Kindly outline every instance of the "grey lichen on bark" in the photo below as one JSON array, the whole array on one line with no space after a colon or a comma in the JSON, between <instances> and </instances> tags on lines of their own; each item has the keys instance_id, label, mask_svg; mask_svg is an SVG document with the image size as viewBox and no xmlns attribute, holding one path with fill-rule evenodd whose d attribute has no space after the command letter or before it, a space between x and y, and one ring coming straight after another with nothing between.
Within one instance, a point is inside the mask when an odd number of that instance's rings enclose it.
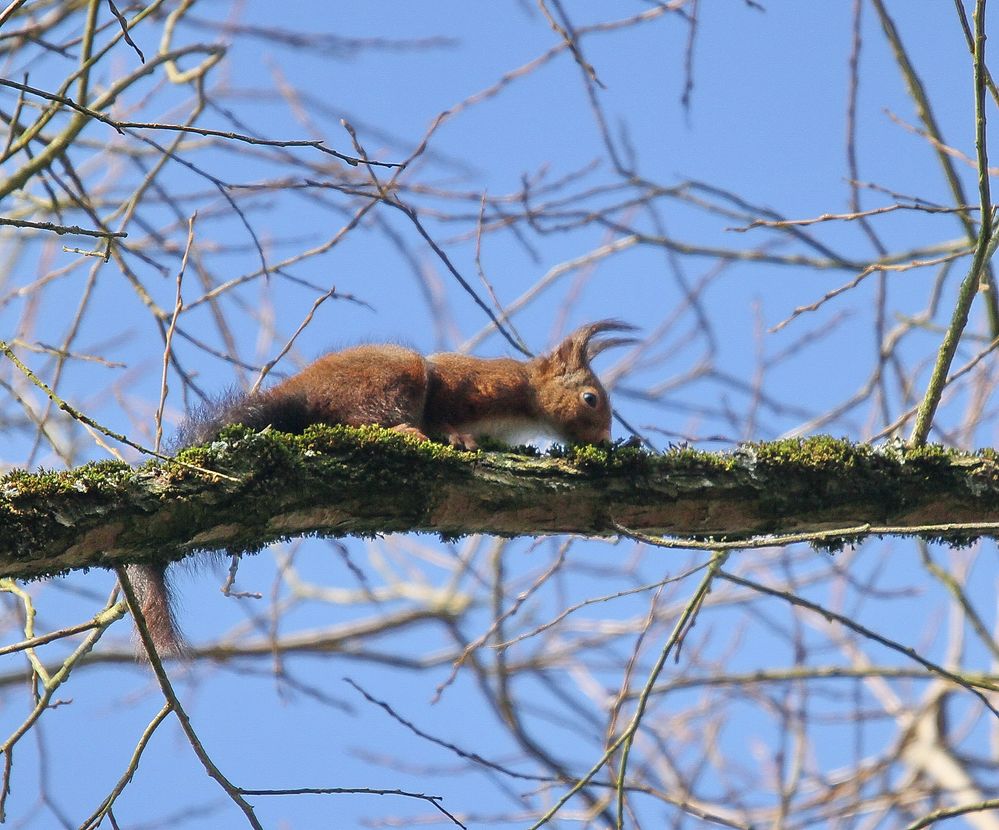
<instances>
[{"instance_id":1,"label":"grey lichen on bark","mask_svg":"<svg viewBox=\"0 0 999 830\"><path fill-rule=\"evenodd\" d=\"M0 576L31 578L121 562L170 561L207 548L254 552L272 541L303 535L369 535L405 531L434 532L448 537L480 532L514 536L571 533L593 536L613 535L619 528L700 540L738 540L770 534L815 533L850 527L849 539L872 533L912 533L960 542L999 532L999 464L993 450L970 454L935 447L869 446L823 437L745 445L729 452L711 453L680 447L658 455L631 446L570 448L545 455L513 452L463 452L378 428L312 427L299 437L235 426L208 445L185 450L177 457L187 464L151 462L137 468L115 462L96 463L62 472L10 472L0 480ZM221 474L198 473L191 465Z\"/></svg>"}]
</instances>

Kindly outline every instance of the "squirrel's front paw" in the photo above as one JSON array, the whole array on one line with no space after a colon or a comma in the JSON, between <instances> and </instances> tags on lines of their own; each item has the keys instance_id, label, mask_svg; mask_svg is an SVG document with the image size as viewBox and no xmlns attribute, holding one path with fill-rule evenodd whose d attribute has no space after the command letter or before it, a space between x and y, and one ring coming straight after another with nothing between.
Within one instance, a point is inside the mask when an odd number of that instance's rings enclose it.
<instances>
[{"instance_id":1,"label":"squirrel's front paw","mask_svg":"<svg viewBox=\"0 0 999 830\"><path fill-rule=\"evenodd\" d=\"M430 439L419 429L408 424L400 424L390 428L393 429L392 430L404 435L408 435L422 441L429 441Z\"/></svg>"},{"instance_id":2,"label":"squirrel's front paw","mask_svg":"<svg viewBox=\"0 0 999 830\"><path fill-rule=\"evenodd\" d=\"M448 443L453 447L457 449L462 449L470 451L474 451L478 449L477 443L472 434L453 431L449 431L447 435Z\"/></svg>"}]
</instances>

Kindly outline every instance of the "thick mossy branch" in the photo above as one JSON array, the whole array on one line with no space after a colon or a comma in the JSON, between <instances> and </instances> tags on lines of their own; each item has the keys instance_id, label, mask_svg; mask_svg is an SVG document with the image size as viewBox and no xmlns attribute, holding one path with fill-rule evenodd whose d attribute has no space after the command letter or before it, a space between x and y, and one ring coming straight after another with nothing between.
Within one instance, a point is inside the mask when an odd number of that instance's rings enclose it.
<instances>
[{"instance_id":1,"label":"thick mossy branch","mask_svg":"<svg viewBox=\"0 0 999 830\"><path fill-rule=\"evenodd\" d=\"M655 455L633 447L577 447L543 456L505 452L462 452L379 428L311 427L300 437L234 426L211 445L186 449L177 458L187 464L151 463L136 469L115 462L95 463L65 472L12 472L0 479L0 575L27 578L120 562L169 561L202 549L256 550L270 542L300 535L367 535L399 531L426 531L452 536L481 532L509 535L564 533L610 535L618 525L639 533L719 540L848 529L850 539L872 533L914 533L961 542L999 530L999 461L991 450L972 455L938 448L870 447L824 437L745 445L730 453L709 453L682 448ZM191 465L222 473L224 477L194 471Z\"/></svg>"}]
</instances>

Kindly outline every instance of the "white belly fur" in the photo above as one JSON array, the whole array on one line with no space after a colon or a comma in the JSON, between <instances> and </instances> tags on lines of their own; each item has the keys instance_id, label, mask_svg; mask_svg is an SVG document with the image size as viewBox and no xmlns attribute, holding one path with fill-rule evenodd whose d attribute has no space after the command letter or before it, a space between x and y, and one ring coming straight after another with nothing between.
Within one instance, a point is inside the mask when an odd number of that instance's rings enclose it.
<instances>
[{"instance_id":1,"label":"white belly fur","mask_svg":"<svg viewBox=\"0 0 999 830\"><path fill-rule=\"evenodd\" d=\"M470 434L477 439L486 436L510 445L533 444L543 443L547 441L565 441L565 436L544 422L527 418L510 417L512 418L494 418L454 425L457 431Z\"/></svg>"}]
</instances>

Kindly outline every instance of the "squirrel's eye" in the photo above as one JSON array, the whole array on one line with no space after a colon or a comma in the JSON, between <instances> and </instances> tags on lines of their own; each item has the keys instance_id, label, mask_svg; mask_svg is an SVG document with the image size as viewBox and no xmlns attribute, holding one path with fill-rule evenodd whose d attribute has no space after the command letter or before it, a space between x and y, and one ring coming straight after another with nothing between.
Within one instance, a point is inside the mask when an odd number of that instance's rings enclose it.
<instances>
[{"instance_id":1,"label":"squirrel's eye","mask_svg":"<svg viewBox=\"0 0 999 830\"><path fill-rule=\"evenodd\" d=\"M581 399L589 406L595 408L598 402L598 396L594 392L590 391L585 391L581 393Z\"/></svg>"}]
</instances>

